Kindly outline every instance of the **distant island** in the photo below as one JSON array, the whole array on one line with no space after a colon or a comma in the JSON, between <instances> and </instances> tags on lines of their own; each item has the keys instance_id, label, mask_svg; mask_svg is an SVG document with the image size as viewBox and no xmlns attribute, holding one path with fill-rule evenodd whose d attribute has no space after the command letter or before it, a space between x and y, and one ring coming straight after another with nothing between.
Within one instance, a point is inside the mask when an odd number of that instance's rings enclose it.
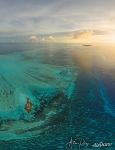
<instances>
[{"instance_id":1,"label":"distant island","mask_svg":"<svg viewBox=\"0 0 115 150\"><path fill-rule=\"evenodd\" d=\"M94 45L88 44L84 44L81 46L92 46Z\"/></svg>"}]
</instances>

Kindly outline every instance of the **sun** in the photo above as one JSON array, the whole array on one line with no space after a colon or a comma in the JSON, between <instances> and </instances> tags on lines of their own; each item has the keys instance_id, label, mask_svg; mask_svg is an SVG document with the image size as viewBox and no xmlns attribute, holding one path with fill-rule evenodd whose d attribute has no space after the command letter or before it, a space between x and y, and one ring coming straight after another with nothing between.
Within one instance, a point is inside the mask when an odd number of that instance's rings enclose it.
<instances>
[{"instance_id":1,"label":"sun","mask_svg":"<svg viewBox=\"0 0 115 150\"><path fill-rule=\"evenodd\" d=\"M106 42L111 43L115 43L115 34L109 34L111 35L107 35L105 39Z\"/></svg>"}]
</instances>

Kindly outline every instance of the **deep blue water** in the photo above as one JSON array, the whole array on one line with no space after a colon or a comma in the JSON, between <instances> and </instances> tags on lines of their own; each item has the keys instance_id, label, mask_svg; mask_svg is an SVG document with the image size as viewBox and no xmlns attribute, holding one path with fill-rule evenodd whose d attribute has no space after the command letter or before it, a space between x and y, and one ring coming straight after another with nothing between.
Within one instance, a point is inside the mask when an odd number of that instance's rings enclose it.
<instances>
[{"instance_id":1,"label":"deep blue water","mask_svg":"<svg viewBox=\"0 0 115 150\"><path fill-rule=\"evenodd\" d=\"M115 145L115 50L114 46L94 45L90 47L73 44L4 44L0 44L0 150L62 150L67 149L66 146L71 138L76 139L78 143L82 142L82 145L79 144L73 145L72 149L100 149L92 146L95 143L103 142L106 143L112 143L111 147L102 147L102 149L114 149ZM25 109L28 96L32 104L32 109L29 114ZM88 142L89 144L87 147L83 142Z\"/></svg>"}]
</instances>

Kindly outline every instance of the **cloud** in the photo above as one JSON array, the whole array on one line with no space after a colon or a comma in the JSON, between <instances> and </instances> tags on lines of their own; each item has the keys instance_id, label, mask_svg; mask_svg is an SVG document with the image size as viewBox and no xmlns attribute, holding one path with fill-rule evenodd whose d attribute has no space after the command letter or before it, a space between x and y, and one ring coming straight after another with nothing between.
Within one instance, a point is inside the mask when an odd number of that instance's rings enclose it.
<instances>
[{"instance_id":1,"label":"cloud","mask_svg":"<svg viewBox=\"0 0 115 150\"><path fill-rule=\"evenodd\" d=\"M94 33L94 32L90 30L90 31L85 30L83 31L78 31L73 33L73 39L86 39L92 37L92 36Z\"/></svg>"},{"instance_id":2,"label":"cloud","mask_svg":"<svg viewBox=\"0 0 115 150\"><path fill-rule=\"evenodd\" d=\"M33 35L29 37L29 40L32 42L38 42L38 37L35 35Z\"/></svg>"},{"instance_id":3,"label":"cloud","mask_svg":"<svg viewBox=\"0 0 115 150\"><path fill-rule=\"evenodd\" d=\"M44 42L47 40L44 38L42 38L41 41Z\"/></svg>"},{"instance_id":4,"label":"cloud","mask_svg":"<svg viewBox=\"0 0 115 150\"><path fill-rule=\"evenodd\" d=\"M29 35L46 34L52 35L55 39L46 37L45 40L53 41L57 41L59 39L52 33L59 32L69 32L77 30L79 30L74 33L60 38L62 40L68 40L66 41L72 40L77 41L85 39L90 39L95 36L100 34L104 35L105 30L106 31L113 32L115 31L115 19L114 21L115 15L115 10L114 8L115 4L115 0L100 0L102 1L96 0L42 0L19 0L21 1L15 0L0 0L0 34L0 38L4 37L8 37L12 35L16 36L25 35L29 37ZM101 33L100 30L104 30ZM89 30L84 30L84 29L88 29ZM94 33L91 32L93 31Z\"/></svg>"},{"instance_id":5,"label":"cloud","mask_svg":"<svg viewBox=\"0 0 115 150\"><path fill-rule=\"evenodd\" d=\"M51 34L48 38L49 40L54 41L55 39Z\"/></svg>"}]
</instances>

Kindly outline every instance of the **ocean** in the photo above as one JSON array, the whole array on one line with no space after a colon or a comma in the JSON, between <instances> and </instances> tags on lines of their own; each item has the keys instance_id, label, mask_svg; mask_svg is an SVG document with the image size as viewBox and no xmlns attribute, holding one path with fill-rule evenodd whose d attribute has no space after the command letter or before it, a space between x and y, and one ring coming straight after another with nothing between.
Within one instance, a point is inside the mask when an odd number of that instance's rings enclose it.
<instances>
[{"instance_id":1,"label":"ocean","mask_svg":"<svg viewBox=\"0 0 115 150\"><path fill-rule=\"evenodd\" d=\"M91 45L73 44L45 43L0 43L0 150L44 150L89 149L89 150L102 148L107 149L115 149L115 73L115 49L114 45L109 45L95 44Z\"/></svg>"}]
</instances>

